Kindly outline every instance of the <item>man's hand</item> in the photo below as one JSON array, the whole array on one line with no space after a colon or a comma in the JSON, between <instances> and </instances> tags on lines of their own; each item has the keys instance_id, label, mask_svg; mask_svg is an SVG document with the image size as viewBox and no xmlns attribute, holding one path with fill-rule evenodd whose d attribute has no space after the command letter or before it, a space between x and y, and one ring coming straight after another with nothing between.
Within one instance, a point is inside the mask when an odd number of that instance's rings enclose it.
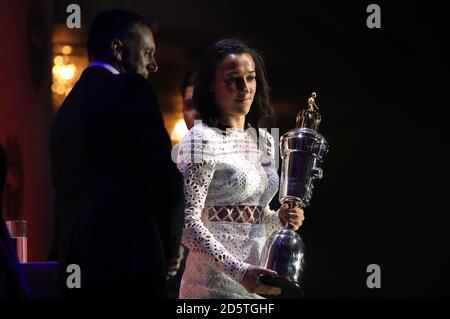
<instances>
[{"instance_id":1,"label":"man's hand","mask_svg":"<svg viewBox=\"0 0 450 319\"><path fill-rule=\"evenodd\" d=\"M175 276L177 273L179 269L184 256L184 247L181 245L180 245L178 257L175 259L170 260L168 266L168 270L167 279L168 279Z\"/></svg>"}]
</instances>

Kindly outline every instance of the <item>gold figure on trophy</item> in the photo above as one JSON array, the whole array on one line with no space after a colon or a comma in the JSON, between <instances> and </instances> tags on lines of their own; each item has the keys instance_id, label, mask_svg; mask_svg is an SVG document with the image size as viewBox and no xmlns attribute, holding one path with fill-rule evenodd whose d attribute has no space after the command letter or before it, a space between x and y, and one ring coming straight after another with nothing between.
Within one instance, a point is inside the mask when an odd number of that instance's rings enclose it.
<instances>
[{"instance_id":1,"label":"gold figure on trophy","mask_svg":"<svg viewBox=\"0 0 450 319\"><path fill-rule=\"evenodd\" d=\"M318 111L318 107L315 102L317 95L314 91L308 101L308 109L304 109L298 112L296 120L296 128L308 128L313 130L317 132L321 121L321 117Z\"/></svg>"}]
</instances>

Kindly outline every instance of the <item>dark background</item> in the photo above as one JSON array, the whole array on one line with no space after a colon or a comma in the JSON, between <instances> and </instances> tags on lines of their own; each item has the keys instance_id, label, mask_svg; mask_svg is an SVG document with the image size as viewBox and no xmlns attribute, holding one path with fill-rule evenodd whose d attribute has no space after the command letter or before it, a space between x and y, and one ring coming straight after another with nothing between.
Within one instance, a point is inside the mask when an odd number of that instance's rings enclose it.
<instances>
[{"instance_id":1,"label":"dark background","mask_svg":"<svg viewBox=\"0 0 450 319\"><path fill-rule=\"evenodd\" d=\"M328 1L224 1L77 1L82 9L82 32L86 31L95 13L108 8L125 8L155 17L160 24L156 37L160 70L151 80L159 95L163 112L172 110L168 96L176 91L184 73L194 67L202 50L221 37L238 36L261 51L265 58L281 134L294 127L296 111L305 106L310 93L316 90L322 119L320 131L330 144L330 150L323 166L324 178L316 186L311 206L305 210L306 220L300 230L307 247L304 287L308 298L423 298L450 297L450 268L448 228L450 224L446 202L447 192L447 122L444 97L448 89L448 63L442 47L449 37L444 32L444 9L435 2L427 2L420 5L409 2L395 4L376 2L381 8L381 29L369 29L366 25L366 8L372 2L354 1L348 3ZM377 263L381 268L381 289L368 289L366 285L366 267ZM55 1L53 7L54 26L64 22L67 16L65 9L71 1Z\"/></svg>"},{"instance_id":2,"label":"dark background","mask_svg":"<svg viewBox=\"0 0 450 319\"><path fill-rule=\"evenodd\" d=\"M304 281L307 296L325 298L345 297L407 298L449 297L449 260L447 232L449 221L444 194L448 189L445 182L447 141L444 130L447 125L444 109L445 76L448 65L443 56L444 33L441 7L432 3L420 6L412 3L392 4L380 3L382 16L382 29L368 29L365 24L367 2L342 4L319 1L314 3L288 4L279 1L276 5L259 6L257 14L242 15L236 27L240 32L253 36L265 52L275 99L289 98L304 105L309 92L317 90L319 96L317 100L323 120L321 131L330 144L330 152L324 164L324 179L317 184L311 206L306 212L306 221L300 231L307 246L307 266ZM381 289L368 289L366 285L366 267L373 263L381 266ZM280 127L282 131L292 126L296 109L278 109ZM255 5L249 4L243 11L251 12Z\"/></svg>"}]
</instances>

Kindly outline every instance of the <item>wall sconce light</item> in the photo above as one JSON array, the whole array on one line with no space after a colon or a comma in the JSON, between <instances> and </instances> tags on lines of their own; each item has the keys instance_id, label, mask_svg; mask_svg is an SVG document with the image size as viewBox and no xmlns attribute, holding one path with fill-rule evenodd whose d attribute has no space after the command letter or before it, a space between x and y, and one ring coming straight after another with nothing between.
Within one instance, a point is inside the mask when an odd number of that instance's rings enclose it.
<instances>
[{"instance_id":1,"label":"wall sconce light","mask_svg":"<svg viewBox=\"0 0 450 319\"><path fill-rule=\"evenodd\" d=\"M88 65L88 58L84 52L84 48L77 47L66 44L55 44L54 47L52 74L52 84L51 88L52 92L54 108L56 111L60 107L65 98L69 93L80 76L82 72Z\"/></svg>"}]
</instances>

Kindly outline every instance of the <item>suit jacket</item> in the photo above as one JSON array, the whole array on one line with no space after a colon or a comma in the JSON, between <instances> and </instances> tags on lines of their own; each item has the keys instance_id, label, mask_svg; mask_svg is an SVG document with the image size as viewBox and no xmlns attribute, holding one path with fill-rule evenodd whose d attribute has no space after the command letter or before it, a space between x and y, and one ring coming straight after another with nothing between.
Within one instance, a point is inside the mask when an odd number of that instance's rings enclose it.
<instances>
[{"instance_id":1,"label":"suit jacket","mask_svg":"<svg viewBox=\"0 0 450 319\"><path fill-rule=\"evenodd\" d=\"M90 67L85 70L57 113L50 133L50 152L53 181L56 193L55 209L56 215L55 250L61 263L61 288L66 289L66 267L70 264L78 264L81 270L81 289L64 290L66 294L97 297L162 297L167 269L167 260L177 257L183 223L184 207L182 178L170 156L170 139L165 129L156 95L144 77L136 74L125 74L115 75L101 67Z\"/></svg>"}]
</instances>

